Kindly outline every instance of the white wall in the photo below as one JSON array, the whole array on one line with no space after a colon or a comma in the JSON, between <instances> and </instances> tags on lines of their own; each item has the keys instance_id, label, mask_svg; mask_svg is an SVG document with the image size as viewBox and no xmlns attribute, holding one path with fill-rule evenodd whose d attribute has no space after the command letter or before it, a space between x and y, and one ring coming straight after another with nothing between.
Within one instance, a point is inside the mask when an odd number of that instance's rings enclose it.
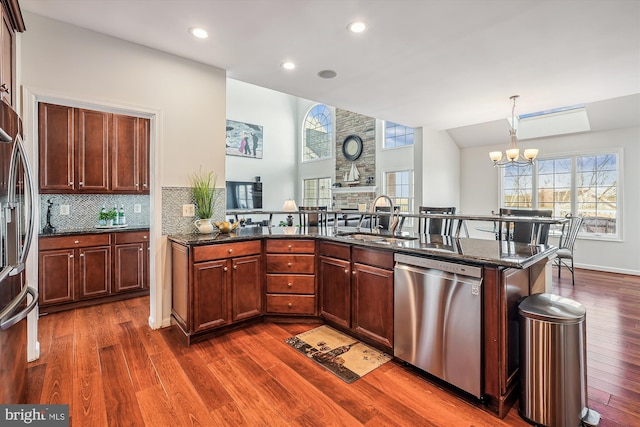
<instances>
[{"instance_id":1,"label":"white wall","mask_svg":"<svg viewBox=\"0 0 640 427\"><path fill-rule=\"evenodd\" d=\"M423 143L422 152L422 206L455 206L458 211L462 211L460 204L460 150L447 133L442 131L434 131L423 127L422 132Z\"/></svg>"},{"instance_id":2,"label":"white wall","mask_svg":"<svg viewBox=\"0 0 640 427\"><path fill-rule=\"evenodd\" d=\"M579 238L575 247L575 261L579 267L631 274L640 274L640 197L640 127L629 128L598 132L589 132L520 142L521 148L530 146L540 148L540 157L569 154L591 150L604 150L612 148L623 148L623 154L621 199L622 203L622 222L623 232L622 241L591 240ZM487 214L499 208L498 179L498 170L492 166L488 156L489 151L504 149L507 142L501 145L469 148L461 150L461 207L464 212L470 213ZM469 229L474 235L474 229Z\"/></svg>"},{"instance_id":3,"label":"white wall","mask_svg":"<svg viewBox=\"0 0 640 427\"><path fill-rule=\"evenodd\" d=\"M155 327L168 324L170 311L170 268L167 252L166 236L161 236L161 187L188 187L188 176L201 165L206 169L214 169L219 176L225 175L224 149L225 143L225 90L226 84L225 71L43 17L24 11L24 18L28 30L20 36L21 62L18 73L23 87L32 99L23 101L23 109L33 116L33 105L24 105L40 99L62 99L121 110L128 110L152 117L152 196L151 242L152 246L151 307L150 324ZM35 118L30 116L31 123L25 123L26 131L32 132ZM37 270L31 269L32 282L37 283ZM37 246L30 254L37 253Z\"/></svg>"},{"instance_id":4,"label":"white wall","mask_svg":"<svg viewBox=\"0 0 640 427\"><path fill-rule=\"evenodd\" d=\"M227 119L263 126L264 143L263 158L259 159L236 156L226 156L226 180L253 181L259 175L263 184L263 209L268 210L281 210L285 200L296 196L295 178L297 173L297 135L298 123L296 123L298 98L290 95L231 79L227 79Z\"/></svg>"}]
</instances>

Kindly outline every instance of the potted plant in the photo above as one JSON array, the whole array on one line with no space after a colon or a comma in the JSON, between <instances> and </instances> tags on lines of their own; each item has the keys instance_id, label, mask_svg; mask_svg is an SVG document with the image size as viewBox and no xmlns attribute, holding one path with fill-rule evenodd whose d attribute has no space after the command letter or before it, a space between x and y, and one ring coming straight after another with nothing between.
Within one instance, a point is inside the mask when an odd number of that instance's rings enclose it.
<instances>
[{"instance_id":1,"label":"potted plant","mask_svg":"<svg viewBox=\"0 0 640 427\"><path fill-rule=\"evenodd\" d=\"M99 212L99 220L101 225L112 226L117 216L117 212L115 208L113 209Z\"/></svg>"},{"instance_id":2,"label":"potted plant","mask_svg":"<svg viewBox=\"0 0 640 427\"><path fill-rule=\"evenodd\" d=\"M199 171L190 177L190 181L192 188L192 193L195 204L195 214L199 219L195 221L195 225L201 233L209 233L213 232L212 218L214 211L217 177L213 171L204 172L201 167Z\"/></svg>"}]
</instances>

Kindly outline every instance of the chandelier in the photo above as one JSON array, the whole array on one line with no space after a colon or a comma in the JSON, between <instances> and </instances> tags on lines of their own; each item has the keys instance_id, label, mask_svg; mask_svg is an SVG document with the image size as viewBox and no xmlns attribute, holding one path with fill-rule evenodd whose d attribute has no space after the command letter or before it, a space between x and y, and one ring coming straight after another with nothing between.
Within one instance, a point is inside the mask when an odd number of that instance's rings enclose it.
<instances>
[{"instance_id":1,"label":"chandelier","mask_svg":"<svg viewBox=\"0 0 640 427\"><path fill-rule=\"evenodd\" d=\"M514 95L510 97L513 103L512 110L511 127L509 132L510 136L510 141L509 146L505 151L506 157L504 160L502 151L493 151L488 154L493 162L494 167L504 167L510 165L531 165L538 154L538 149L524 149L524 155L521 155L517 143L515 123L515 108L516 100L520 95Z\"/></svg>"}]
</instances>

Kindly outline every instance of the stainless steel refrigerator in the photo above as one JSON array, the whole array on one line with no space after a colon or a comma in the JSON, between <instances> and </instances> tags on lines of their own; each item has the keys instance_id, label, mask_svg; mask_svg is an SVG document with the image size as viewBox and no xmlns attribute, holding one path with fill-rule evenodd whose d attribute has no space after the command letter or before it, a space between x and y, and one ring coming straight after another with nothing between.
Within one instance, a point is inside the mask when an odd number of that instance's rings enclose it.
<instances>
[{"instance_id":1,"label":"stainless steel refrigerator","mask_svg":"<svg viewBox=\"0 0 640 427\"><path fill-rule=\"evenodd\" d=\"M35 193L32 170L29 164L22 139L22 123L18 115L9 104L0 100L0 403L25 403L27 382L27 325L26 316L37 307L38 299L37 289L27 286L25 279L25 264L35 229Z\"/></svg>"}]
</instances>

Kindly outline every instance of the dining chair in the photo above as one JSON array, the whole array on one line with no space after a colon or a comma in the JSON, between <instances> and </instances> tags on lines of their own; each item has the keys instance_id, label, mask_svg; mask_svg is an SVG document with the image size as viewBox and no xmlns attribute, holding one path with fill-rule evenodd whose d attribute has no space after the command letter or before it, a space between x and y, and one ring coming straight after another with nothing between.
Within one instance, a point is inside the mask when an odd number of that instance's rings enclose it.
<instances>
[{"instance_id":1,"label":"dining chair","mask_svg":"<svg viewBox=\"0 0 640 427\"><path fill-rule=\"evenodd\" d=\"M550 224L538 224L523 222L509 221L509 217L517 216L536 217L551 217L553 210L525 209L501 208L499 212L500 220L497 228L498 236L498 240L506 240L525 243L547 244Z\"/></svg>"},{"instance_id":2,"label":"dining chair","mask_svg":"<svg viewBox=\"0 0 640 427\"><path fill-rule=\"evenodd\" d=\"M556 254L555 263L558 267L558 278L561 278L561 270L563 265L571 271L572 277L572 287L574 284L574 247L577 236L583 220L583 217L572 216L568 215L569 222L562 225L562 233L560 237Z\"/></svg>"},{"instance_id":3,"label":"dining chair","mask_svg":"<svg viewBox=\"0 0 640 427\"><path fill-rule=\"evenodd\" d=\"M453 232L454 221L453 219L431 218L419 218L418 225L418 234L430 234L451 236ZM418 214L445 214L454 215L456 211L456 207L432 207L420 206L418 210Z\"/></svg>"},{"instance_id":4,"label":"dining chair","mask_svg":"<svg viewBox=\"0 0 640 427\"><path fill-rule=\"evenodd\" d=\"M327 206L301 206L298 208L299 212L299 220L301 227L320 226L324 227L327 223L327 213L321 211L327 211ZM313 212L304 212L306 211L315 211Z\"/></svg>"}]
</instances>

